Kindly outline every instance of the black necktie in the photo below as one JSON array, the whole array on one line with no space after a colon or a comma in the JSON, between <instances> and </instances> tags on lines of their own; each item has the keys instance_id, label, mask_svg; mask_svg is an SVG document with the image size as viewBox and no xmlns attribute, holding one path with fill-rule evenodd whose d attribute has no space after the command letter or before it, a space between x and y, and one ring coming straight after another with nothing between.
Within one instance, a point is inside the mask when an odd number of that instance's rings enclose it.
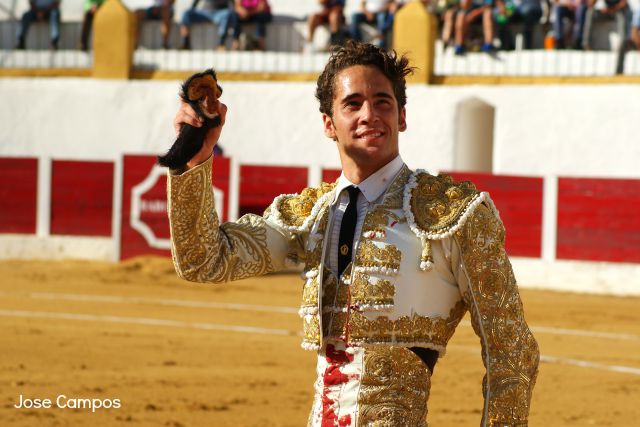
<instances>
[{"instance_id":1,"label":"black necktie","mask_svg":"<svg viewBox=\"0 0 640 427\"><path fill-rule=\"evenodd\" d=\"M352 254L353 242L357 219L357 201L360 190L354 186L350 186L346 188L349 194L349 202L347 206L342 219L339 237L338 254L338 276L342 275L343 271L352 259Z\"/></svg>"}]
</instances>

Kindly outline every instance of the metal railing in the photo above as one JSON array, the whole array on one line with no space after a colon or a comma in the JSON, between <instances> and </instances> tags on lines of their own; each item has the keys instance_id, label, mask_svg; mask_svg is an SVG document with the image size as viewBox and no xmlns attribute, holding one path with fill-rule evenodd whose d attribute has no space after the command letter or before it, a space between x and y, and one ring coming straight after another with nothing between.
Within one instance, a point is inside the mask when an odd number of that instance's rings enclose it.
<instances>
[{"instance_id":1,"label":"metal railing","mask_svg":"<svg viewBox=\"0 0 640 427\"><path fill-rule=\"evenodd\" d=\"M26 38L26 50L14 50L18 25L17 21L0 21L0 68L24 68L28 69L43 68L92 68L92 54L79 49L80 31L80 22L62 22L58 50L52 50L50 44L50 37L48 23L33 23Z\"/></svg>"},{"instance_id":2,"label":"metal railing","mask_svg":"<svg viewBox=\"0 0 640 427\"><path fill-rule=\"evenodd\" d=\"M540 49L528 50L498 51L492 54L477 52L471 52L461 56L454 55L453 49L445 48L442 42L438 40L436 44L435 67L434 71L436 75L466 75L489 76L577 76L581 77L594 76L611 76L615 75L620 62L619 53L614 51L594 51L550 50ZM640 51L627 51L624 56L622 74L627 75L640 75Z\"/></svg>"}]
</instances>

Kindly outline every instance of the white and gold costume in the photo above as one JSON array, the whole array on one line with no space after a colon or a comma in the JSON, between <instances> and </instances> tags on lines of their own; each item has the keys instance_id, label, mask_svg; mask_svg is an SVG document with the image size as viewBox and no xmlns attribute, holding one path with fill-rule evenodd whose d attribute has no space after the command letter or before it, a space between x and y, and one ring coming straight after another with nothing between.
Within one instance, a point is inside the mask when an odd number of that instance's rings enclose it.
<instances>
[{"instance_id":1,"label":"white and gold costume","mask_svg":"<svg viewBox=\"0 0 640 427\"><path fill-rule=\"evenodd\" d=\"M411 171L404 165L384 194L366 213L352 262L340 279L325 266L327 233L331 226L331 201L335 200L335 184L324 184L295 195L278 196L262 217L248 214L234 223L220 224L214 208L210 160L182 175L169 176L168 189L173 259L179 276L196 282L226 282L280 270L290 263L304 262L304 286L300 311L303 321L303 348L318 351L316 391L309 426L349 426L406 427L425 426L431 373L410 347L428 347L443 356L448 342L466 311L470 311L474 330L480 338L486 374L481 388L485 399L482 426L526 426L539 357L538 346L525 321L515 279L504 249L504 228L487 193L478 192L471 183L454 184L450 177Z\"/></svg>"}]
</instances>

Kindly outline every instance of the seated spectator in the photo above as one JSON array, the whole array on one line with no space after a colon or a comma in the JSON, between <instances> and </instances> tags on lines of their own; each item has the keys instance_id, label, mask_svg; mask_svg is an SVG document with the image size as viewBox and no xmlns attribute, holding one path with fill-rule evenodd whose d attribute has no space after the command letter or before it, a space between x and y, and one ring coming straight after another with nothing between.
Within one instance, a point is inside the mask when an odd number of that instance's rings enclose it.
<instances>
[{"instance_id":1,"label":"seated spectator","mask_svg":"<svg viewBox=\"0 0 640 427\"><path fill-rule=\"evenodd\" d=\"M637 1L634 9L632 9L631 37L631 39L635 45L636 49L640 50L640 2Z\"/></svg>"},{"instance_id":2,"label":"seated spectator","mask_svg":"<svg viewBox=\"0 0 640 427\"><path fill-rule=\"evenodd\" d=\"M391 30L393 26L395 15L409 0L393 0L389 3L388 10L388 18L390 22L389 25L389 30ZM428 12L433 13L429 5L432 2L429 0L420 0L423 4Z\"/></svg>"},{"instance_id":3,"label":"seated spectator","mask_svg":"<svg viewBox=\"0 0 640 427\"><path fill-rule=\"evenodd\" d=\"M318 0L321 6L321 10L314 14L309 15L307 22L308 30L307 41L307 49L310 49L313 44L313 38L317 27L328 23L330 31L330 45L340 45L344 43L345 37L341 29L345 21L344 12L345 0Z\"/></svg>"},{"instance_id":4,"label":"seated spectator","mask_svg":"<svg viewBox=\"0 0 640 427\"><path fill-rule=\"evenodd\" d=\"M445 47L454 44L454 22L459 9L459 4L458 0L444 0L438 4L437 14L440 18L442 31L441 32L441 37Z\"/></svg>"},{"instance_id":5,"label":"seated spectator","mask_svg":"<svg viewBox=\"0 0 640 427\"><path fill-rule=\"evenodd\" d=\"M456 17L455 28L455 55L463 55L465 51L465 41L470 24L474 22L479 18L482 17L483 39L483 43L480 51L490 53L495 50L493 43L494 34L493 19L493 12L494 0L461 0L460 4L460 8ZM504 4L503 0L495 0L496 7L504 14Z\"/></svg>"},{"instance_id":6,"label":"seated spectator","mask_svg":"<svg viewBox=\"0 0 640 427\"><path fill-rule=\"evenodd\" d=\"M88 51L88 41L89 35L91 31L93 19L99 7L103 4L105 0L85 0L84 5L84 13L81 32L80 45L80 49L84 51Z\"/></svg>"},{"instance_id":7,"label":"seated spectator","mask_svg":"<svg viewBox=\"0 0 640 427\"><path fill-rule=\"evenodd\" d=\"M371 24L375 24L377 32L372 43L380 47L385 47L387 34L393 22L393 16L389 10L391 5L394 4L394 0L361 0L360 12L356 12L352 15L351 24L351 37L357 41L362 41L362 33L359 25L364 23Z\"/></svg>"},{"instance_id":8,"label":"seated spectator","mask_svg":"<svg viewBox=\"0 0 640 427\"><path fill-rule=\"evenodd\" d=\"M513 3L505 3L505 14L501 15L497 12L496 17L497 31L501 44L501 49L506 50L513 50L515 47L514 37L510 27L512 23L523 23L523 33L524 49L533 49L533 35L535 27L540 22L543 12L540 0L513 0Z\"/></svg>"},{"instance_id":9,"label":"seated spectator","mask_svg":"<svg viewBox=\"0 0 640 427\"><path fill-rule=\"evenodd\" d=\"M60 36L60 17L59 0L30 0L30 9L24 13L18 28L16 48L21 50L25 49L26 38L30 25L34 22L48 20L50 28L51 46L52 50L57 50Z\"/></svg>"},{"instance_id":10,"label":"seated spectator","mask_svg":"<svg viewBox=\"0 0 640 427\"><path fill-rule=\"evenodd\" d=\"M137 20L136 46L138 46L140 33L143 22L147 20L154 21L161 21L161 25L160 29L162 37L162 46L165 50L169 48L169 40L173 15L173 8L174 0L153 0L153 5L145 9L139 9L135 11L136 20Z\"/></svg>"},{"instance_id":11,"label":"seated spectator","mask_svg":"<svg viewBox=\"0 0 640 427\"><path fill-rule=\"evenodd\" d=\"M267 0L235 0L235 16L233 24L233 49L236 50L240 48L240 35L242 31L242 24L247 23L255 23L256 28L255 33L257 46L245 46L249 49L254 47L260 50L265 50L266 46L266 26L272 19L270 7Z\"/></svg>"},{"instance_id":12,"label":"seated spectator","mask_svg":"<svg viewBox=\"0 0 640 427\"><path fill-rule=\"evenodd\" d=\"M204 7L200 10L195 9L201 0L194 0L192 7L183 13L180 30L182 39L181 49L191 49L190 36L190 31L191 27L194 23L205 22L211 22L217 25L219 38L219 49L224 49L228 31L235 15L233 12L233 0L204 0Z\"/></svg>"},{"instance_id":13,"label":"seated spectator","mask_svg":"<svg viewBox=\"0 0 640 427\"><path fill-rule=\"evenodd\" d=\"M583 42L582 47L586 50L591 50L591 35L594 18L604 18L613 17L616 21L617 33L620 38L620 44L617 48L623 50L629 37L629 29L628 24L631 19L630 11L627 0L605 0L603 9L595 10L596 0L589 0L587 7L585 20Z\"/></svg>"},{"instance_id":14,"label":"seated spectator","mask_svg":"<svg viewBox=\"0 0 640 427\"><path fill-rule=\"evenodd\" d=\"M557 49L565 49L565 41L564 18L573 21L573 27L572 48L581 50L583 37L585 20L587 8L586 0L555 0L553 11L554 17L553 29L554 39L554 47Z\"/></svg>"}]
</instances>

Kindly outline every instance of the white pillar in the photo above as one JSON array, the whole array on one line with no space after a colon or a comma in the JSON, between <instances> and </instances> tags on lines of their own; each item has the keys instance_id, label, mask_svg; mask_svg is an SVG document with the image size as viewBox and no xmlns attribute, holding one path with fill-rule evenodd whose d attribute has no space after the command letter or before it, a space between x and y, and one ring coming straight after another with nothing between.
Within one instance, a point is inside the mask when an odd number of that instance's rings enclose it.
<instances>
[{"instance_id":1,"label":"white pillar","mask_svg":"<svg viewBox=\"0 0 640 427\"><path fill-rule=\"evenodd\" d=\"M232 157L230 161L229 184L228 205L228 221L234 221L238 219L239 211L239 192L240 170L240 165L236 158ZM215 168L215 162L214 165Z\"/></svg>"},{"instance_id":2,"label":"white pillar","mask_svg":"<svg viewBox=\"0 0 640 427\"><path fill-rule=\"evenodd\" d=\"M114 247L113 254L113 262L119 262L121 254L121 238L122 216L123 177L123 155L119 155L117 159L114 161L113 180L112 221L112 239Z\"/></svg>"},{"instance_id":3,"label":"white pillar","mask_svg":"<svg viewBox=\"0 0 640 427\"><path fill-rule=\"evenodd\" d=\"M307 187L314 187L320 185L322 181L322 166L314 164L308 166L308 178Z\"/></svg>"},{"instance_id":4,"label":"white pillar","mask_svg":"<svg viewBox=\"0 0 640 427\"><path fill-rule=\"evenodd\" d=\"M558 190L558 176L546 175L543 181L543 205L542 228L542 259L546 261L555 261L556 257L557 233L557 212Z\"/></svg>"},{"instance_id":5,"label":"white pillar","mask_svg":"<svg viewBox=\"0 0 640 427\"><path fill-rule=\"evenodd\" d=\"M37 237L48 237L50 233L51 205L51 184L52 162L51 158L45 157L40 157L38 160L37 197L36 231Z\"/></svg>"}]
</instances>

